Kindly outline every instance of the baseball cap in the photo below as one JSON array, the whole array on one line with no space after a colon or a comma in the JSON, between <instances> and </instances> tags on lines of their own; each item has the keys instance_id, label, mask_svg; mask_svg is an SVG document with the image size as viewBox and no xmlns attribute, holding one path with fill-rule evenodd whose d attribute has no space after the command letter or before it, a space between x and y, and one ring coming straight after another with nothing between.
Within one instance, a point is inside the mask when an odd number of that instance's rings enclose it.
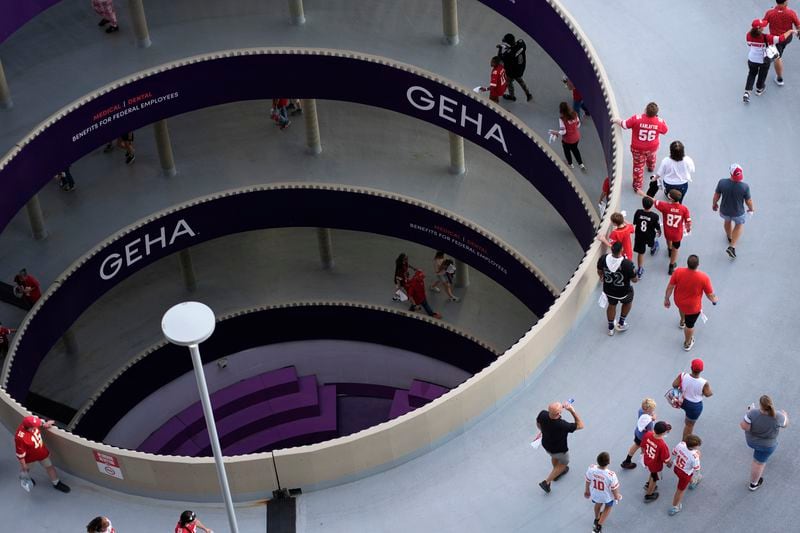
<instances>
[{"instance_id":1,"label":"baseball cap","mask_svg":"<svg viewBox=\"0 0 800 533\"><path fill-rule=\"evenodd\" d=\"M655 424L654 429L655 433L660 435L665 433L669 431L671 431L672 427L669 423L662 421L660 421Z\"/></svg>"},{"instance_id":2,"label":"baseball cap","mask_svg":"<svg viewBox=\"0 0 800 533\"><path fill-rule=\"evenodd\" d=\"M767 26L768 25L768 21L764 19L754 19L751 24L753 28L763 28Z\"/></svg>"},{"instance_id":3,"label":"baseball cap","mask_svg":"<svg viewBox=\"0 0 800 533\"><path fill-rule=\"evenodd\" d=\"M730 164L730 176L733 181L743 181L743 169L738 163Z\"/></svg>"},{"instance_id":4,"label":"baseball cap","mask_svg":"<svg viewBox=\"0 0 800 533\"><path fill-rule=\"evenodd\" d=\"M702 359L696 358L691 361L691 368L693 372L702 372L704 369L704 363Z\"/></svg>"},{"instance_id":5,"label":"baseball cap","mask_svg":"<svg viewBox=\"0 0 800 533\"><path fill-rule=\"evenodd\" d=\"M41 419L36 416L28 416L23 418L22 425L26 428L33 428L42 426Z\"/></svg>"}]
</instances>

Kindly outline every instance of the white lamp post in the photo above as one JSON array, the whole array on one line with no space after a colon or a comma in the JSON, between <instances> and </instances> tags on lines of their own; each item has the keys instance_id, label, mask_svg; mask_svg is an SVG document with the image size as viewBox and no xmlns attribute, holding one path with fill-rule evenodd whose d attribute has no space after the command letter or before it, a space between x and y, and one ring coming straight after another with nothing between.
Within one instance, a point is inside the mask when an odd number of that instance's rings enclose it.
<instances>
[{"instance_id":1,"label":"white lamp post","mask_svg":"<svg viewBox=\"0 0 800 533\"><path fill-rule=\"evenodd\" d=\"M200 397L206 422L217 470L219 481L226 507L231 533L238 533L238 527L224 464L210 399L199 350L199 344L211 336L215 328L215 317L213 311L207 306L198 302L184 302L174 306L165 313L162 319L162 330L165 336L171 343L182 346L188 346L191 356Z\"/></svg>"}]
</instances>

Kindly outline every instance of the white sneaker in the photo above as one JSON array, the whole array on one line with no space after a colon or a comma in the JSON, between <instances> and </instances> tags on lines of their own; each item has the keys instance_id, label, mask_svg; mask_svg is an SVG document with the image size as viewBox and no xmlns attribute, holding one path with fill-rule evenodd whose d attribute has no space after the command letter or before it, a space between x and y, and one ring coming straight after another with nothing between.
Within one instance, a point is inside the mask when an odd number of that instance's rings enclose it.
<instances>
[{"instance_id":1,"label":"white sneaker","mask_svg":"<svg viewBox=\"0 0 800 533\"><path fill-rule=\"evenodd\" d=\"M784 81L782 77L780 77L776 76L774 79L775 83L779 86L783 86L784 85Z\"/></svg>"},{"instance_id":2,"label":"white sneaker","mask_svg":"<svg viewBox=\"0 0 800 533\"><path fill-rule=\"evenodd\" d=\"M622 324L618 323L615 326L616 330L621 332L623 331L625 331L629 328L629 324L626 322Z\"/></svg>"},{"instance_id":3,"label":"white sneaker","mask_svg":"<svg viewBox=\"0 0 800 533\"><path fill-rule=\"evenodd\" d=\"M430 289L434 292L438 293L442 290L437 286L431 286Z\"/></svg>"},{"instance_id":4,"label":"white sneaker","mask_svg":"<svg viewBox=\"0 0 800 533\"><path fill-rule=\"evenodd\" d=\"M587 172L587 168L584 164L580 164L580 168L583 172Z\"/></svg>"},{"instance_id":5,"label":"white sneaker","mask_svg":"<svg viewBox=\"0 0 800 533\"><path fill-rule=\"evenodd\" d=\"M695 338L693 337L692 337L689 344L688 345L684 343L683 346L684 351L688 351L687 352L691 350L695 342Z\"/></svg>"}]
</instances>

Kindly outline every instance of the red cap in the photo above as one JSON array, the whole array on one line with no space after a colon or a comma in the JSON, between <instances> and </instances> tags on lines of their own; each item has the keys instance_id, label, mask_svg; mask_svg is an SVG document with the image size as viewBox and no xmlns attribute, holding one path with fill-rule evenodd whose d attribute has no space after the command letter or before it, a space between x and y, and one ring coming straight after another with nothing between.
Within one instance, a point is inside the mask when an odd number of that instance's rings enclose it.
<instances>
[{"instance_id":1,"label":"red cap","mask_svg":"<svg viewBox=\"0 0 800 533\"><path fill-rule=\"evenodd\" d=\"M697 358L691 361L691 370L694 372L702 372L704 369L704 363L702 359Z\"/></svg>"},{"instance_id":2,"label":"red cap","mask_svg":"<svg viewBox=\"0 0 800 533\"><path fill-rule=\"evenodd\" d=\"M764 19L754 19L751 24L753 28L763 28L767 26L768 25L768 21Z\"/></svg>"},{"instance_id":3,"label":"red cap","mask_svg":"<svg viewBox=\"0 0 800 533\"><path fill-rule=\"evenodd\" d=\"M40 418L36 416L28 416L23 419L22 424L25 428L36 428L41 427L42 423Z\"/></svg>"},{"instance_id":4,"label":"red cap","mask_svg":"<svg viewBox=\"0 0 800 533\"><path fill-rule=\"evenodd\" d=\"M730 166L730 172L731 180L739 182L743 180L743 172L742 168L739 164L735 163Z\"/></svg>"}]
</instances>

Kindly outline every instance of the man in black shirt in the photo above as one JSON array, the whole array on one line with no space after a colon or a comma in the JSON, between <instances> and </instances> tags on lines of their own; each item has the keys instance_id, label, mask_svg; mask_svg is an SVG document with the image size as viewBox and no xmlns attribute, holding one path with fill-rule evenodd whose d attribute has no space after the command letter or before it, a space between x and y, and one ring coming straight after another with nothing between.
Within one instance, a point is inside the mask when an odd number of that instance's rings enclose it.
<instances>
[{"instance_id":1,"label":"man in black shirt","mask_svg":"<svg viewBox=\"0 0 800 533\"><path fill-rule=\"evenodd\" d=\"M498 54L503 62L508 78L508 93L502 96L507 100L516 101L514 86L514 82L518 83L525 93L528 101L532 100L532 95L527 86L522 78L526 67L526 43L521 39L515 39L514 35L509 33L505 35L501 43L497 46L498 50Z\"/></svg>"},{"instance_id":2,"label":"man in black shirt","mask_svg":"<svg viewBox=\"0 0 800 533\"><path fill-rule=\"evenodd\" d=\"M568 434L584 428L583 422L570 403L561 404L560 402L554 402L549 405L547 410L543 410L537 415L536 423L542 434L542 446L551 457L552 469L546 480L542 481L539 485L547 494L551 492L550 483L559 479L569 471L569 458L567 440ZM561 418L561 413L564 408L574 417L575 422L569 423Z\"/></svg>"},{"instance_id":3,"label":"man in black shirt","mask_svg":"<svg viewBox=\"0 0 800 533\"><path fill-rule=\"evenodd\" d=\"M616 331L624 331L628 329L628 325L625 321L633 302L634 292L630 282L638 282L634 264L622 256L622 242L615 242L611 248L611 252L601 257L597 264L597 272L603 284L603 292L607 300L608 336L614 336L616 326ZM615 326L616 306L620 301L622 305L619 322Z\"/></svg>"},{"instance_id":4,"label":"man in black shirt","mask_svg":"<svg viewBox=\"0 0 800 533\"><path fill-rule=\"evenodd\" d=\"M655 254L659 247L659 243L658 238L661 234L661 228L658 214L651 211L653 204L652 198L645 196L642 200L643 209L637 210L634 215L633 222L635 229L634 252L637 253L637 277L640 278L644 275L644 254L648 246L651 248L650 253L651 256Z\"/></svg>"}]
</instances>

